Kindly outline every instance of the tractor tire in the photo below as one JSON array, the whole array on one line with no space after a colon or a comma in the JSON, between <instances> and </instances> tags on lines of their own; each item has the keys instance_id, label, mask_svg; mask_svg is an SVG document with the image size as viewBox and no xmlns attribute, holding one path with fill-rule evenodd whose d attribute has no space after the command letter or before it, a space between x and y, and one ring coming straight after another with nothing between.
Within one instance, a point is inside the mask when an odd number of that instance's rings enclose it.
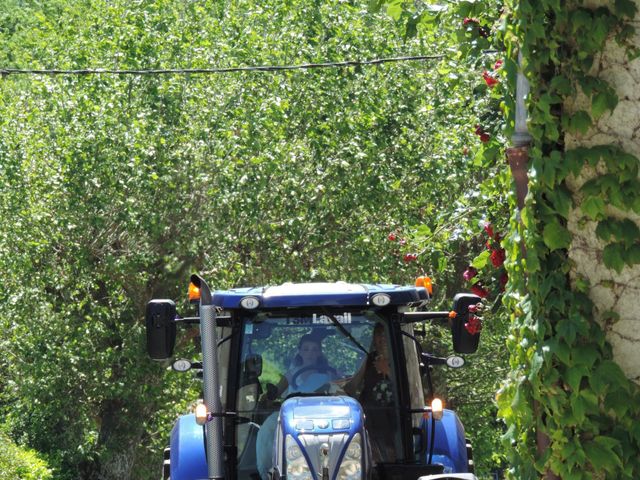
<instances>
[{"instance_id":1,"label":"tractor tire","mask_svg":"<svg viewBox=\"0 0 640 480\"><path fill-rule=\"evenodd\" d=\"M170 448L168 447L164 449L163 454L162 476L162 480L170 480Z\"/></svg>"},{"instance_id":2,"label":"tractor tire","mask_svg":"<svg viewBox=\"0 0 640 480\"><path fill-rule=\"evenodd\" d=\"M473 458L473 452L472 445L469 439L466 439L466 447L468 462L468 472L471 473L475 473L475 466Z\"/></svg>"}]
</instances>

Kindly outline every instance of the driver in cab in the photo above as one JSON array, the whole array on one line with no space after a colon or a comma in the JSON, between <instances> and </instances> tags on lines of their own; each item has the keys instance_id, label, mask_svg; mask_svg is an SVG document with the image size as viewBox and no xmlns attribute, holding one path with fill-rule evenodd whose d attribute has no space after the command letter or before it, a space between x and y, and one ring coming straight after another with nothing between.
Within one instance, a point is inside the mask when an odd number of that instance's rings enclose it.
<instances>
[{"instance_id":1,"label":"driver in cab","mask_svg":"<svg viewBox=\"0 0 640 480\"><path fill-rule=\"evenodd\" d=\"M323 353L322 347L321 338L313 334L305 334L299 340L297 353L293 359L289 368L277 387L277 396L287 389L287 395L295 392L308 393L314 392L327 383L338 378L338 374L336 370L328 365L328 362Z\"/></svg>"},{"instance_id":2,"label":"driver in cab","mask_svg":"<svg viewBox=\"0 0 640 480\"><path fill-rule=\"evenodd\" d=\"M299 339L297 352L289 368L278 384L267 391L262 400L274 400L282 395L286 397L294 393L312 393L319 390L330 382L338 378L338 373L334 368L330 367L322 349L322 340L318 335L306 334ZM266 479L268 471L272 466L272 445L276 427L278 412L274 411L263 423L258 433L256 445L257 467L262 479Z\"/></svg>"}]
</instances>

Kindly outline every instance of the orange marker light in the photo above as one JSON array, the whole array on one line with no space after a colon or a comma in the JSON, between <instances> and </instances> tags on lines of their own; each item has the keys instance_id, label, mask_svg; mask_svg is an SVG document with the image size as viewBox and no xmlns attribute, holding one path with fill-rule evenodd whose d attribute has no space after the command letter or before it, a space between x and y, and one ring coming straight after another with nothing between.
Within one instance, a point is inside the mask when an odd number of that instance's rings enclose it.
<instances>
[{"instance_id":1,"label":"orange marker light","mask_svg":"<svg viewBox=\"0 0 640 480\"><path fill-rule=\"evenodd\" d=\"M429 295L433 295L433 289L432 280L427 276L421 276L417 278L415 282L415 286L422 287L423 287L428 291Z\"/></svg>"},{"instance_id":2,"label":"orange marker light","mask_svg":"<svg viewBox=\"0 0 640 480\"><path fill-rule=\"evenodd\" d=\"M189 301L199 301L200 299L200 289L192 283L190 283L189 286L188 291L188 295Z\"/></svg>"}]
</instances>

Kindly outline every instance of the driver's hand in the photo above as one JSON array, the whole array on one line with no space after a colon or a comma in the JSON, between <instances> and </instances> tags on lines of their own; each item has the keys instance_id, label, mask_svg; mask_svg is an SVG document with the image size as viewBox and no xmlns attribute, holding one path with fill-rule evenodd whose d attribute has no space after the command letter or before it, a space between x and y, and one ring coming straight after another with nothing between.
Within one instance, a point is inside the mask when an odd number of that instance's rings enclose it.
<instances>
[{"instance_id":1,"label":"driver's hand","mask_svg":"<svg viewBox=\"0 0 640 480\"><path fill-rule=\"evenodd\" d=\"M272 401L276 399L278 395L278 390L276 386L270 383L266 383L266 391L264 395L267 399Z\"/></svg>"},{"instance_id":2,"label":"driver's hand","mask_svg":"<svg viewBox=\"0 0 640 480\"><path fill-rule=\"evenodd\" d=\"M268 408L273 405L278 396L277 387L271 383L267 383L266 387L266 391L261 395L259 399L259 403L262 408Z\"/></svg>"},{"instance_id":3,"label":"driver's hand","mask_svg":"<svg viewBox=\"0 0 640 480\"><path fill-rule=\"evenodd\" d=\"M342 387L350 381L353 377L345 377L333 381L332 383L333 383L338 386Z\"/></svg>"},{"instance_id":4,"label":"driver's hand","mask_svg":"<svg viewBox=\"0 0 640 480\"><path fill-rule=\"evenodd\" d=\"M328 390L327 390L329 394L334 395L346 395L346 393L342 387L342 386L335 382L330 382L329 385Z\"/></svg>"}]
</instances>

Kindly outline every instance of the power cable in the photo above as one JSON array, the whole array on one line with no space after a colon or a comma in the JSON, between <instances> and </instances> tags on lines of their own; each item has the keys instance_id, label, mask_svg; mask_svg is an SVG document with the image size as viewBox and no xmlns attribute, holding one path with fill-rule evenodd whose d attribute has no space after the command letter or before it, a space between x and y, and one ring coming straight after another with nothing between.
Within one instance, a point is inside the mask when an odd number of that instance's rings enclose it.
<instances>
[{"instance_id":1,"label":"power cable","mask_svg":"<svg viewBox=\"0 0 640 480\"><path fill-rule=\"evenodd\" d=\"M422 55L416 56L392 57L364 60L353 60L337 62L312 63L292 65L275 65L236 67L213 68L178 69L22 69L0 68L0 76L19 75L141 75L165 75L218 74L255 71L262 72L301 70L328 68L340 68L360 66L378 65L382 64L431 60L444 58L444 55Z\"/></svg>"}]
</instances>

